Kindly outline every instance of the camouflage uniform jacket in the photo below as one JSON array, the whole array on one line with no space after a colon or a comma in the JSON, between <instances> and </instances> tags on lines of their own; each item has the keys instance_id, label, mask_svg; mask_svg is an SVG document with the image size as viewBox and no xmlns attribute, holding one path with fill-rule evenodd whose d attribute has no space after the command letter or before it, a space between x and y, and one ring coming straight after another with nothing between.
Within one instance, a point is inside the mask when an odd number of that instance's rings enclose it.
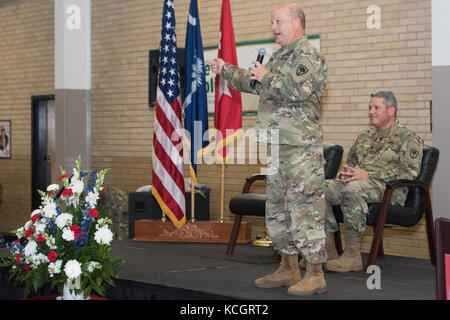
<instances>
[{"instance_id":1,"label":"camouflage uniform jacket","mask_svg":"<svg viewBox=\"0 0 450 320\"><path fill-rule=\"evenodd\" d=\"M399 179L407 179L411 180L416 178L420 172L423 153L423 140L410 130L405 127L399 125L399 121L396 119L392 126L385 130L378 130L374 128L367 129L360 134L348 152L347 160L347 164L353 167L357 165L362 169L368 172L370 180L376 183L385 183ZM399 188L393 196L398 204L403 204L406 198L407 188Z\"/></svg>"},{"instance_id":2,"label":"camouflage uniform jacket","mask_svg":"<svg viewBox=\"0 0 450 320\"><path fill-rule=\"evenodd\" d=\"M265 66L269 70L253 90L250 85L250 71L238 68L230 64L225 64L222 70L222 74L230 87L236 90L260 95L258 114L257 129L279 129L279 144L306 146L322 144L323 138L322 128L319 122L321 97L326 85L328 74L328 66L322 56L308 41L306 35L290 44L282 47L275 52ZM268 141L273 143L277 141Z\"/></svg>"}]
</instances>

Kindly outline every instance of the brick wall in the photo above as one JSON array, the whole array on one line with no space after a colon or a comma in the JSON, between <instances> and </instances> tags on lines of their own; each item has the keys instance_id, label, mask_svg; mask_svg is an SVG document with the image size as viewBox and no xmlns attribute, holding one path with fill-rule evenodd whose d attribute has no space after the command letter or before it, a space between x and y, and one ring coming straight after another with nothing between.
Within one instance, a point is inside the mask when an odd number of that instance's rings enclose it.
<instances>
[{"instance_id":1,"label":"brick wall","mask_svg":"<svg viewBox=\"0 0 450 320\"><path fill-rule=\"evenodd\" d=\"M10 231L19 227L29 218L31 211L31 96L35 95L52 94L54 89L53 0L37 0L33 1L0 1L0 120L11 120L11 160L0 159L0 182L3 187L3 203L0 207L0 232Z\"/></svg>"},{"instance_id":2,"label":"brick wall","mask_svg":"<svg viewBox=\"0 0 450 320\"><path fill-rule=\"evenodd\" d=\"M347 150L358 133L368 125L367 109L370 93L381 88L392 89L399 99L399 118L401 122L417 132L428 143L432 143L429 122L429 101L431 97L431 1L384 0L374 1L334 0L318 1L301 1L307 17L307 34L320 34L322 52L330 65L329 84L324 98L322 123L327 141L340 144ZM93 163L98 166L113 166L110 182L130 191L142 185L151 184L151 147L154 112L147 107L148 50L159 48L161 22L162 2L148 1L93 1L92 15L93 77L92 100L93 112L93 138L92 145ZM236 42L242 42L271 38L270 15L272 8L282 2L266 0L259 1L257 7L251 2L231 0ZM386 252L393 254L428 257L424 223L414 227L385 232L389 237L385 242ZM204 46L217 46L220 18L220 0L206 1L200 2L200 16ZM241 190L244 179L248 174L259 171L259 166L231 165L225 168L225 220L233 219L227 207L229 199ZM199 165L198 170L199 182L211 187L211 219L218 219L220 212L220 185L221 169L219 165ZM187 13L190 2L176 0L175 5L178 46L184 47ZM366 13L368 5L377 4L381 9L381 29L368 30L366 22L370 15ZM248 218L253 222L253 236L264 235L264 220L256 218ZM255 124L255 116L246 116L243 120L244 128L249 128ZM364 250L368 249L370 237L366 237L363 244Z\"/></svg>"},{"instance_id":3,"label":"brick wall","mask_svg":"<svg viewBox=\"0 0 450 320\"><path fill-rule=\"evenodd\" d=\"M402 123L418 133L427 143L431 144L429 99L431 101L431 0L305 0L301 2L306 14L307 34L320 34L321 53L326 57L330 68L329 81L323 102L321 120L327 141L341 144L347 151L357 134L370 123L367 118L369 93L381 89L391 89L396 93L399 103L398 117ZM141 186L151 184L151 162L154 110L148 107L148 51L159 47L163 0L92 0L91 10L92 20L92 167L113 167L106 183L130 192ZM17 197L16 204L21 209L20 199L30 197L27 189L19 196L14 193L11 180L23 180L22 185L30 184L30 140L29 97L37 91L51 93L53 86L52 23L44 26L42 19L30 19L28 15L45 15L52 21L52 0L31 2L11 1L0 9L0 25L11 32L0 34L8 39L0 42L0 56L5 63L0 66L2 79L11 79L9 72L16 74L4 89L5 80L0 83L0 105L2 118L13 118L13 141L22 145L13 145L13 156L23 155L10 161L0 161L0 174L7 173L9 181L5 189L9 197ZM273 0L261 0L256 7L254 2L231 0L236 42L252 41L271 38L270 15L272 8L282 2ZM385 231L385 253L428 258L425 226L422 222L412 228L401 228ZM200 16L204 46L217 46L220 18L220 0L200 0ZM244 178L251 173L258 172L261 165L230 165L225 168L225 220L232 220L228 207L229 198L241 191ZM219 219L221 165L199 165L198 170L199 182L211 188L211 218ZM178 47L184 47L189 0L175 0ZM366 22L370 15L366 11L371 4L381 7L381 29L368 30ZM40 48L37 58L31 58L31 52L18 57L20 44L38 48L39 38L47 42L47 49ZM0 231L13 225L2 222L6 216L12 221L11 208L4 205L0 212ZM262 219L252 218L253 236L264 235L264 223ZM30 72L36 73L44 68L47 76L45 81L29 80ZM256 116L243 116L244 129L251 128L256 121ZM369 229L363 243L363 250L367 251L371 238ZM4 42L15 44L13 49ZM32 32L36 36L27 39ZM24 89L21 83L29 83ZM264 186L258 187L263 192Z\"/></svg>"}]
</instances>

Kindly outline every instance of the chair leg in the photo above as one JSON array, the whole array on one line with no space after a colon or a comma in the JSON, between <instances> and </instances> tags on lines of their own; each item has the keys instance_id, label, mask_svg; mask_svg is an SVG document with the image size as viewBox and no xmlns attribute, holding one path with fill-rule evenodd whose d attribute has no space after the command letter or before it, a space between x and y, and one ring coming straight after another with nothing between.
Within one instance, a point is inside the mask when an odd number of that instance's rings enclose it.
<instances>
[{"instance_id":1,"label":"chair leg","mask_svg":"<svg viewBox=\"0 0 450 320\"><path fill-rule=\"evenodd\" d=\"M378 225L378 223L374 231L374 235L367 263L367 267L371 265L375 265L376 260L379 253L382 248L382 233L383 235L384 224L382 225Z\"/></svg>"},{"instance_id":2,"label":"chair leg","mask_svg":"<svg viewBox=\"0 0 450 320\"><path fill-rule=\"evenodd\" d=\"M377 255L378 258L384 258L384 250L383 245L383 241L381 238L380 243L380 244Z\"/></svg>"},{"instance_id":3,"label":"chair leg","mask_svg":"<svg viewBox=\"0 0 450 320\"><path fill-rule=\"evenodd\" d=\"M431 202L430 197L428 190L422 190L422 202L423 200L425 214L426 222L427 233L430 258L432 265L436 265L436 256L435 239L433 219Z\"/></svg>"},{"instance_id":4,"label":"chair leg","mask_svg":"<svg viewBox=\"0 0 450 320\"><path fill-rule=\"evenodd\" d=\"M382 237L389 205L392 192L392 189L388 189L384 192L378 217L374 231L374 235L366 267L368 267L375 264L377 258L377 254L382 250Z\"/></svg>"},{"instance_id":5,"label":"chair leg","mask_svg":"<svg viewBox=\"0 0 450 320\"><path fill-rule=\"evenodd\" d=\"M228 255L232 255L234 250L235 245L236 243L240 228L241 224L242 216L240 215L236 215L235 218L232 230L228 244L226 254Z\"/></svg>"}]
</instances>

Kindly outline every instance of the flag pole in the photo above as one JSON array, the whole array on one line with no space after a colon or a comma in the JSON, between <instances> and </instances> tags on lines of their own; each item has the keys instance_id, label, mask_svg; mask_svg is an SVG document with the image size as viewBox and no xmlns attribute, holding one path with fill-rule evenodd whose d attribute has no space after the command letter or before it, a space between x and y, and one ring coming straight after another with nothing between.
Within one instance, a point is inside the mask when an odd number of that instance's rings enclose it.
<instances>
[{"instance_id":1,"label":"flag pole","mask_svg":"<svg viewBox=\"0 0 450 320\"><path fill-rule=\"evenodd\" d=\"M195 186L194 181L191 177L191 222L195 222Z\"/></svg>"},{"instance_id":2,"label":"flag pole","mask_svg":"<svg viewBox=\"0 0 450 320\"><path fill-rule=\"evenodd\" d=\"M223 223L224 221L224 180L225 162L223 159L221 167L221 192L220 211L220 223Z\"/></svg>"}]
</instances>

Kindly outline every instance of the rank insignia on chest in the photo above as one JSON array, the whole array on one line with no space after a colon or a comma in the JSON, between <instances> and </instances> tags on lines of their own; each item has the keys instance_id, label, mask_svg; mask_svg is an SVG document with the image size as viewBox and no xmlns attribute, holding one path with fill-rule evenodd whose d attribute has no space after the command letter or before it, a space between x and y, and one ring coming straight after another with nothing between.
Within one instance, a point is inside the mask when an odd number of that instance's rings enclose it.
<instances>
[{"instance_id":1,"label":"rank insignia on chest","mask_svg":"<svg viewBox=\"0 0 450 320\"><path fill-rule=\"evenodd\" d=\"M309 70L305 65L301 64L297 67L296 71L296 75L299 76L303 75L309 72Z\"/></svg>"}]
</instances>

